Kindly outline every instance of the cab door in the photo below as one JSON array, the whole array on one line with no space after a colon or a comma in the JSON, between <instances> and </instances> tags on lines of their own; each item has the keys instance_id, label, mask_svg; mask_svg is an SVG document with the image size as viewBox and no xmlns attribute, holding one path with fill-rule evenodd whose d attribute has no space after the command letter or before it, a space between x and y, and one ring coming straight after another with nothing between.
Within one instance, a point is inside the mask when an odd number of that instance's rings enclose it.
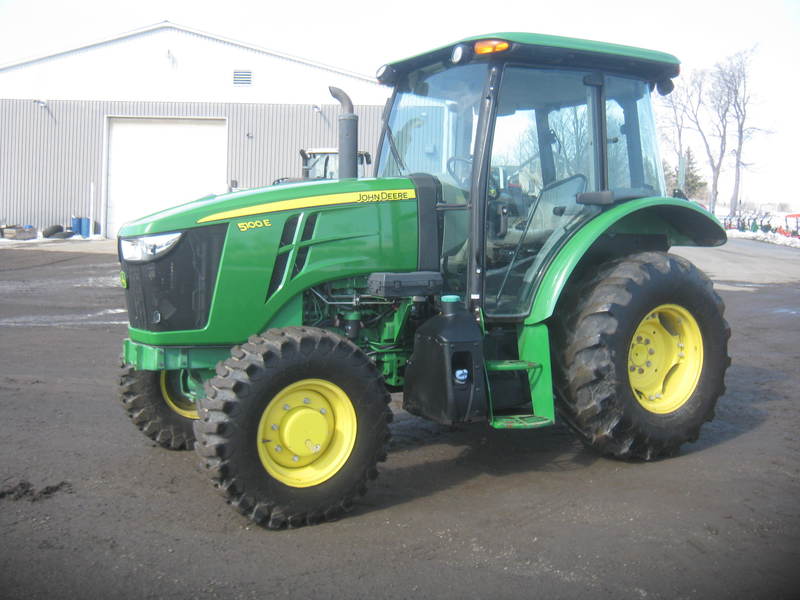
<instances>
[{"instance_id":1,"label":"cab door","mask_svg":"<svg viewBox=\"0 0 800 600\"><path fill-rule=\"evenodd\" d=\"M486 201L486 221L484 247L484 311L487 317L523 317L529 307L535 277L546 255L575 225L596 213L597 208L577 203L578 194L599 189L596 149L600 135L596 126L596 91L587 72L508 66L504 71L499 89L492 133Z\"/></svg>"}]
</instances>

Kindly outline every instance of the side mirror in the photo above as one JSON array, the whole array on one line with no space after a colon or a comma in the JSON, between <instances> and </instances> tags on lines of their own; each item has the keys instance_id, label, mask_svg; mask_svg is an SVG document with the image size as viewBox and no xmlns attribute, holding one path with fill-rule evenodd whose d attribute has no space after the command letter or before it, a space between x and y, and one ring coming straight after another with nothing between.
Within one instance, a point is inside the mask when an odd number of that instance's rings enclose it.
<instances>
[{"instance_id":1,"label":"side mirror","mask_svg":"<svg viewBox=\"0 0 800 600\"><path fill-rule=\"evenodd\" d=\"M674 88L674 82L670 79L664 79L656 82L656 87L660 95L665 96L672 92Z\"/></svg>"}]
</instances>

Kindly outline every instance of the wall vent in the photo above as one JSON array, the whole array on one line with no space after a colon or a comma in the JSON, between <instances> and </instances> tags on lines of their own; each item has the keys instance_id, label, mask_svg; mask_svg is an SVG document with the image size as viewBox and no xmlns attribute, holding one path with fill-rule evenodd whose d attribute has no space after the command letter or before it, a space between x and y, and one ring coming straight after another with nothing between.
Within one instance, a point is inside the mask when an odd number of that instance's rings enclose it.
<instances>
[{"instance_id":1,"label":"wall vent","mask_svg":"<svg viewBox=\"0 0 800 600\"><path fill-rule=\"evenodd\" d=\"M246 70L239 70L233 72L233 85L252 85L252 71Z\"/></svg>"}]
</instances>

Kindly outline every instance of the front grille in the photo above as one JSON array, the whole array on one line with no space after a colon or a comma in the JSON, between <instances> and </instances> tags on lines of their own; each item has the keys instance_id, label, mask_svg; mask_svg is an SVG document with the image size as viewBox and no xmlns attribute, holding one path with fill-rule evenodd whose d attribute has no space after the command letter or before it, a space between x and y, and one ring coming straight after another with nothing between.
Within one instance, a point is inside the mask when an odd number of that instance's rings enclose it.
<instances>
[{"instance_id":1,"label":"front grille","mask_svg":"<svg viewBox=\"0 0 800 600\"><path fill-rule=\"evenodd\" d=\"M227 228L227 223L187 230L176 246L164 255L151 262L139 263L121 262L128 281L126 296L130 325L135 328L156 332L201 329L207 324L209 313Z\"/></svg>"}]
</instances>

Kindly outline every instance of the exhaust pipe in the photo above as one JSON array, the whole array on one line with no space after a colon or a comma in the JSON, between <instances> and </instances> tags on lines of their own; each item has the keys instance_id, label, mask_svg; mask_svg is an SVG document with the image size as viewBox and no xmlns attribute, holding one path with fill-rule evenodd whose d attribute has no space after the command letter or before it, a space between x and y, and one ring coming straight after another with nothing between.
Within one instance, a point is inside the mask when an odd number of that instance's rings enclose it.
<instances>
[{"instance_id":1,"label":"exhaust pipe","mask_svg":"<svg viewBox=\"0 0 800 600\"><path fill-rule=\"evenodd\" d=\"M344 91L336 87L330 86L329 90L331 94L342 106L343 111L338 118L338 147L339 179L357 178L358 174L357 154L358 150L358 118L354 111L352 101Z\"/></svg>"}]
</instances>

